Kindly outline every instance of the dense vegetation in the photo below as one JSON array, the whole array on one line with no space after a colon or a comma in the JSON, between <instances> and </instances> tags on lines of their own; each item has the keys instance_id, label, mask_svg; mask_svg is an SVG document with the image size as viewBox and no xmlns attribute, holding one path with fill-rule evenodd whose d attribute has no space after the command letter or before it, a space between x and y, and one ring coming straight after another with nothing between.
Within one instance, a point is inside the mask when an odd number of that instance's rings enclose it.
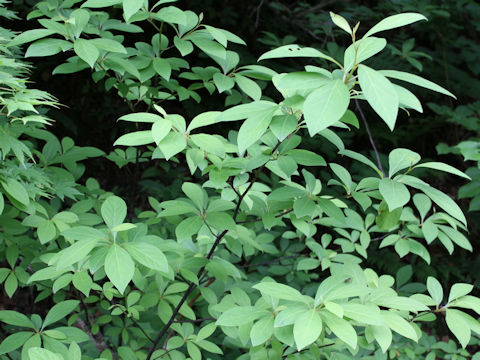
<instances>
[{"instance_id":1,"label":"dense vegetation","mask_svg":"<svg viewBox=\"0 0 480 360\"><path fill-rule=\"evenodd\" d=\"M9 360L152 359L480 359L478 216L480 209L479 95L480 5L470 1L336 2L225 2L221 9L215 1L79 0L47 0L35 2L0 3L0 216L0 279L2 294L0 309L0 358Z\"/></svg>"}]
</instances>

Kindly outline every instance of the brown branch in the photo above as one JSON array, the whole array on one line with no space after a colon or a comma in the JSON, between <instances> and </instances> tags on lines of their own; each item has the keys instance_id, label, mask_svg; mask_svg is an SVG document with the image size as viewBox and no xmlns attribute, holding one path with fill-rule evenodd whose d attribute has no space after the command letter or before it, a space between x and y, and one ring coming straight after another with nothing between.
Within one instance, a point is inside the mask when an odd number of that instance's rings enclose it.
<instances>
[{"instance_id":1,"label":"brown branch","mask_svg":"<svg viewBox=\"0 0 480 360\"><path fill-rule=\"evenodd\" d=\"M355 99L355 102L357 110L358 110L362 120L365 126L369 140L375 153L378 167L385 177L385 173L382 166L378 150L377 149L368 124L366 117L362 110L358 101L358 99Z\"/></svg>"}]
</instances>

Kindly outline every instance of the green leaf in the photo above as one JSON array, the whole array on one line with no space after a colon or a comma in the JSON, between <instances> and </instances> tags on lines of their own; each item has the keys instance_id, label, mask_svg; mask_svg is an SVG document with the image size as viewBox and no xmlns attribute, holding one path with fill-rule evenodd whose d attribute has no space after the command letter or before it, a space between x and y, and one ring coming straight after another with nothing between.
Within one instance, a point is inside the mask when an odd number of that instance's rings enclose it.
<instances>
[{"instance_id":1,"label":"green leaf","mask_svg":"<svg viewBox=\"0 0 480 360\"><path fill-rule=\"evenodd\" d=\"M151 135L154 141L157 145L167 136L172 128L172 123L171 121L166 119L161 119L163 120L156 121L153 123L151 131Z\"/></svg>"},{"instance_id":2,"label":"green leaf","mask_svg":"<svg viewBox=\"0 0 480 360\"><path fill-rule=\"evenodd\" d=\"M34 329L35 327L32 321L25 315L21 313L15 311L7 310L1 310L0 313L0 321L5 323L11 325L22 327L25 327Z\"/></svg>"},{"instance_id":3,"label":"green leaf","mask_svg":"<svg viewBox=\"0 0 480 360\"><path fill-rule=\"evenodd\" d=\"M131 17L141 8L144 2L143 0L122 0L122 3L124 12L124 16L127 22L128 22Z\"/></svg>"},{"instance_id":4,"label":"green leaf","mask_svg":"<svg viewBox=\"0 0 480 360\"><path fill-rule=\"evenodd\" d=\"M434 301L436 305L440 305L441 302L443 298L443 290L441 285L438 280L430 276L430 277L427 278L427 289L430 295Z\"/></svg>"},{"instance_id":5,"label":"green leaf","mask_svg":"<svg viewBox=\"0 0 480 360\"><path fill-rule=\"evenodd\" d=\"M285 45L267 52L259 57L258 61L269 59L278 58L304 57L322 58L330 61L335 62L332 58L313 48L306 47L302 49L300 46L293 44L289 45Z\"/></svg>"},{"instance_id":6,"label":"green leaf","mask_svg":"<svg viewBox=\"0 0 480 360\"><path fill-rule=\"evenodd\" d=\"M43 329L56 322L67 317L78 305L80 302L77 300L67 300L59 303L55 305L50 309L45 317L44 321L42 325L42 329Z\"/></svg>"},{"instance_id":7,"label":"green leaf","mask_svg":"<svg viewBox=\"0 0 480 360\"><path fill-rule=\"evenodd\" d=\"M417 13L403 13L391 16L390 16L382 20L371 28L364 36L364 38L372 35L379 32L396 28L411 24L412 23L423 20L427 20L427 18L421 14Z\"/></svg>"},{"instance_id":8,"label":"green leaf","mask_svg":"<svg viewBox=\"0 0 480 360\"><path fill-rule=\"evenodd\" d=\"M448 327L459 341L463 348L467 346L470 340L471 336L471 329L468 322L465 319L464 313L458 310L454 309L446 309L446 314L445 319Z\"/></svg>"},{"instance_id":9,"label":"green leaf","mask_svg":"<svg viewBox=\"0 0 480 360\"><path fill-rule=\"evenodd\" d=\"M280 90L290 90L315 89L320 87L331 82L331 78L319 73L315 72L292 72L285 74L280 74L273 77L273 81L276 88Z\"/></svg>"},{"instance_id":10,"label":"green leaf","mask_svg":"<svg viewBox=\"0 0 480 360\"><path fill-rule=\"evenodd\" d=\"M436 84L417 75L411 74L410 73L393 70L380 70L379 72L383 75L387 77L411 83L418 86L450 96L456 99L454 95L447 90L440 86Z\"/></svg>"},{"instance_id":11,"label":"green leaf","mask_svg":"<svg viewBox=\"0 0 480 360\"><path fill-rule=\"evenodd\" d=\"M72 48L72 44L66 40L47 38L49 39L42 39L35 42L30 45L25 53L25 57L41 57L54 55L59 53L59 52L68 50Z\"/></svg>"},{"instance_id":12,"label":"green leaf","mask_svg":"<svg viewBox=\"0 0 480 360\"><path fill-rule=\"evenodd\" d=\"M388 204L384 201L382 201L379 207L378 211L378 215L376 219L376 223L379 228L383 230L390 230L398 224L402 212L402 208L397 208L390 212L388 209Z\"/></svg>"},{"instance_id":13,"label":"green leaf","mask_svg":"<svg viewBox=\"0 0 480 360\"><path fill-rule=\"evenodd\" d=\"M392 342L392 333L389 327L385 326L373 326L375 325L371 326L375 339L380 346L384 354L387 351L390 346Z\"/></svg>"},{"instance_id":14,"label":"green leaf","mask_svg":"<svg viewBox=\"0 0 480 360\"><path fill-rule=\"evenodd\" d=\"M160 271L164 272L168 272L168 262L166 257L160 249L153 245L147 243L137 242L131 242L123 244L125 249L137 262L149 268Z\"/></svg>"},{"instance_id":15,"label":"green leaf","mask_svg":"<svg viewBox=\"0 0 480 360\"><path fill-rule=\"evenodd\" d=\"M352 34L352 30L346 19L340 15L330 12L330 16L333 23L346 32L350 34Z\"/></svg>"},{"instance_id":16,"label":"green leaf","mask_svg":"<svg viewBox=\"0 0 480 360\"><path fill-rule=\"evenodd\" d=\"M174 6L167 6L159 10L155 16L158 19L167 23L170 23L182 25L186 25L187 21L186 13L180 9Z\"/></svg>"},{"instance_id":17,"label":"green leaf","mask_svg":"<svg viewBox=\"0 0 480 360\"><path fill-rule=\"evenodd\" d=\"M130 133L123 135L116 140L113 145L115 146L119 145L128 146L137 146L149 144L154 141L151 130L141 130L143 131L138 131Z\"/></svg>"},{"instance_id":18,"label":"green leaf","mask_svg":"<svg viewBox=\"0 0 480 360\"><path fill-rule=\"evenodd\" d=\"M364 65L359 65L358 72L360 86L367 101L370 105L389 127L391 131L393 131L397 116L399 104L398 95L393 86L388 79L379 72Z\"/></svg>"},{"instance_id":19,"label":"green leaf","mask_svg":"<svg viewBox=\"0 0 480 360\"><path fill-rule=\"evenodd\" d=\"M72 283L76 289L77 289L83 293L86 297L88 297L93 284L93 282L90 276L87 272L88 271L78 271L80 272L75 272L72 278Z\"/></svg>"},{"instance_id":20,"label":"green leaf","mask_svg":"<svg viewBox=\"0 0 480 360\"><path fill-rule=\"evenodd\" d=\"M418 193L420 194L415 194L413 197L413 201L419 212L422 220L425 218L426 214L430 211L432 204L432 202L429 197L428 197L424 194Z\"/></svg>"},{"instance_id":21,"label":"green leaf","mask_svg":"<svg viewBox=\"0 0 480 360\"><path fill-rule=\"evenodd\" d=\"M154 58L153 61L153 67L156 73L158 74L166 80L169 81L170 79L172 69L169 61L165 59L161 58Z\"/></svg>"},{"instance_id":22,"label":"green leaf","mask_svg":"<svg viewBox=\"0 0 480 360\"><path fill-rule=\"evenodd\" d=\"M3 188L7 194L22 204L28 206L30 202L29 196L24 186L19 182L10 176L6 181L2 181L0 182Z\"/></svg>"},{"instance_id":23,"label":"green leaf","mask_svg":"<svg viewBox=\"0 0 480 360\"><path fill-rule=\"evenodd\" d=\"M96 61L99 58L100 54L96 46L89 40L84 39L80 38L75 40L74 45L74 50L77 55L88 64L92 69Z\"/></svg>"},{"instance_id":24,"label":"green leaf","mask_svg":"<svg viewBox=\"0 0 480 360\"><path fill-rule=\"evenodd\" d=\"M359 64L364 61L378 53L384 49L387 43L385 39L381 38L372 37L370 38L364 38L349 46L346 50L344 54L344 68L346 72L350 71L354 66L355 64Z\"/></svg>"},{"instance_id":25,"label":"green leaf","mask_svg":"<svg viewBox=\"0 0 480 360\"><path fill-rule=\"evenodd\" d=\"M209 153L214 154L220 157L225 157L225 146L223 142L218 138L212 135L208 134L194 134L189 137L199 148Z\"/></svg>"},{"instance_id":26,"label":"green leaf","mask_svg":"<svg viewBox=\"0 0 480 360\"><path fill-rule=\"evenodd\" d=\"M262 94L261 89L258 84L254 81L244 76L237 74L236 73L234 79L239 88L247 95L255 101L261 100L260 99Z\"/></svg>"},{"instance_id":27,"label":"green leaf","mask_svg":"<svg viewBox=\"0 0 480 360\"><path fill-rule=\"evenodd\" d=\"M133 277L135 266L130 254L117 244L113 244L108 251L105 260L105 273L109 279L119 291L123 294L128 284Z\"/></svg>"},{"instance_id":28,"label":"green leaf","mask_svg":"<svg viewBox=\"0 0 480 360\"><path fill-rule=\"evenodd\" d=\"M239 130L237 141L239 153L243 153L249 146L253 145L256 141L260 139L268 128L272 118L273 113L275 110L275 108L271 108L269 112L262 112L248 118L244 121Z\"/></svg>"},{"instance_id":29,"label":"green leaf","mask_svg":"<svg viewBox=\"0 0 480 360\"><path fill-rule=\"evenodd\" d=\"M390 178L394 175L399 171L408 168L413 167L421 158L419 154L410 150L401 148L396 148L390 152L389 157L389 176Z\"/></svg>"},{"instance_id":30,"label":"green leaf","mask_svg":"<svg viewBox=\"0 0 480 360\"><path fill-rule=\"evenodd\" d=\"M452 286L452 287L449 294L448 303L456 299L464 296L470 293L473 289L473 285L464 283L457 283ZM0 317L1 319L1 314Z\"/></svg>"},{"instance_id":31,"label":"green leaf","mask_svg":"<svg viewBox=\"0 0 480 360\"><path fill-rule=\"evenodd\" d=\"M115 196L109 196L103 203L101 207L101 213L104 220L108 227L111 229L118 225L123 223L127 213L127 207L125 201L119 197Z\"/></svg>"},{"instance_id":32,"label":"green leaf","mask_svg":"<svg viewBox=\"0 0 480 360\"><path fill-rule=\"evenodd\" d=\"M321 315L324 320L326 325L336 336L347 344L353 349L355 349L357 345L357 335L352 325L347 321L335 315L325 311L321 311Z\"/></svg>"},{"instance_id":33,"label":"green leaf","mask_svg":"<svg viewBox=\"0 0 480 360\"><path fill-rule=\"evenodd\" d=\"M213 79L214 83L217 88L219 93L221 93L225 91L227 91L233 88L235 84L235 82L231 77L226 75L219 72L213 75Z\"/></svg>"},{"instance_id":34,"label":"green leaf","mask_svg":"<svg viewBox=\"0 0 480 360\"><path fill-rule=\"evenodd\" d=\"M390 212L397 208L401 207L408 203L410 199L410 194L407 188L404 184L397 182L388 178L382 178L379 183L379 189L380 193L386 202L388 206Z\"/></svg>"},{"instance_id":35,"label":"green leaf","mask_svg":"<svg viewBox=\"0 0 480 360\"><path fill-rule=\"evenodd\" d=\"M58 260L56 266L57 270L68 269L72 265L80 261L85 259L98 242L98 239L85 239L76 242L72 245L58 253Z\"/></svg>"},{"instance_id":36,"label":"green leaf","mask_svg":"<svg viewBox=\"0 0 480 360\"><path fill-rule=\"evenodd\" d=\"M226 121L232 121L245 119L262 115L266 117L271 116L278 109L278 105L275 103L263 100L255 101L247 104L243 104L235 106L224 111L217 117L217 122Z\"/></svg>"},{"instance_id":37,"label":"green leaf","mask_svg":"<svg viewBox=\"0 0 480 360\"><path fill-rule=\"evenodd\" d=\"M352 150L343 149L345 150L340 150L338 153L342 155L347 156L360 162L370 167L374 170L382 177L382 173L378 167L369 159L365 156L357 152L351 151Z\"/></svg>"},{"instance_id":38,"label":"green leaf","mask_svg":"<svg viewBox=\"0 0 480 360\"><path fill-rule=\"evenodd\" d=\"M423 112L423 109L421 104L417 97L411 92L405 88L399 86L395 84L393 84L394 88L397 93L399 100L399 106L402 108L410 108L415 110L421 113Z\"/></svg>"},{"instance_id":39,"label":"green leaf","mask_svg":"<svg viewBox=\"0 0 480 360\"><path fill-rule=\"evenodd\" d=\"M4 339L0 345L0 355L1 355L12 352L12 351L17 349L25 344L28 339L32 337L34 333L32 332L17 332L13 334L8 336Z\"/></svg>"},{"instance_id":40,"label":"green leaf","mask_svg":"<svg viewBox=\"0 0 480 360\"><path fill-rule=\"evenodd\" d=\"M221 113L222 112L214 111L210 111L208 112L202 113L194 117L190 123L189 124L187 129L187 133L189 133L193 130L201 127L210 125L216 123L218 118Z\"/></svg>"},{"instance_id":41,"label":"green leaf","mask_svg":"<svg viewBox=\"0 0 480 360\"><path fill-rule=\"evenodd\" d=\"M122 0L88 0L82 4L81 7L93 8L97 8L108 7L122 3Z\"/></svg>"},{"instance_id":42,"label":"green leaf","mask_svg":"<svg viewBox=\"0 0 480 360\"><path fill-rule=\"evenodd\" d=\"M294 149L287 152L286 155L290 156L297 163L301 165L308 166L326 166L326 162L323 157L311 151L302 149Z\"/></svg>"},{"instance_id":43,"label":"green leaf","mask_svg":"<svg viewBox=\"0 0 480 360\"><path fill-rule=\"evenodd\" d=\"M467 223L466 219L462 211L458 205L447 195L441 191L427 185L420 184L416 184L415 187L421 190L434 202L441 208L450 215L459 220L466 225ZM408 184L411 186L414 184Z\"/></svg>"},{"instance_id":44,"label":"green leaf","mask_svg":"<svg viewBox=\"0 0 480 360\"><path fill-rule=\"evenodd\" d=\"M313 217L313 213L314 214L316 209L316 205L313 200L309 198L306 196L298 198L294 201L293 209L295 214L296 215L298 219L299 218L306 216Z\"/></svg>"},{"instance_id":45,"label":"green leaf","mask_svg":"<svg viewBox=\"0 0 480 360\"><path fill-rule=\"evenodd\" d=\"M225 229L230 230L234 230L236 226L236 224L231 215L227 213L223 212L208 212L206 217L206 221L209 225L218 230L223 230Z\"/></svg>"},{"instance_id":46,"label":"green leaf","mask_svg":"<svg viewBox=\"0 0 480 360\"><path fill-rule=\"evenodd\" d=\"M293 115L279 115L273 117L270 123L270 129L280 142L287 138L287 136L294 132L297 126L298 122L297 118Z\"/></svg>"},{"instance_id":47,"label":"green leaf","mask_svg":"<svg viewBox=\"0 0 480 360\"><path fill-rule=\"evenodd\" d=\"M308 303L311 299L303 295L297 290L289 286L280 283L272 282L262 282L253 286L253 288L258 290L264 294L268 295L275 298L291 301L297 302Z\"/></svg>"},{"instance_id":48,"label":"green leaf","mask_svg":"<svg viewBox=\"0 0 480 360\"><path fill-rule=\"evenodd\" d=\"M255 320L263 316L269 314L264 310L259 310L254 307L250 306L237 306L223 312L217 320L216 324L220 326L240 326L246 324Z\"/></svg>"},{"instance_id":49,"label":"green leaf","mask_svg":"<svg viewBox=\"0 0 480 360\"><path fill-rule=\"evenodd\" d=\"M440 225L438 225L438 228L450 238L454 243L463 248L469 251L473 251L472 246L468 239L461 233L459 231L452 228L448 226Z\"/></svg>"},{"instance_id":50,"label":"green leaf","mask_svg":"<svg viewBox=\"0 0 480 360\"><path fill-rule=\"evenodd\" d=\"M299 315L294 324L293 331L295 341L298 351L302 350L302 349L316 341L320 335L322 330L322 320L316 309L311 309Z\"/></svg>"},{"instance_id":51,"label":"green leaf","mask_svg":"<svg viewBox=\"0 0 480 360\"><path fill-rule=\"evenodd\" d=\"M250 337L252 346L257 346L264 343L272 336L274 328L274 321L273 316L269 315L262 318L256 322L252 327L250 333Z\"/></svg>"},{"instance_id":52,"label":"green leaf","mask_svg":"<svg viewBox=\"0 0 480 360\"><path fill-rule=\"evenodd\" d=\"M96 39L91 39L90 42L98 48L109 52L122 53L126 55L127 51L123 45L119 42L111 39L101 38L94 38Z\"/></svg>"},{"instance_id":53,"label":"green leaf","mask_svg":"<svg viewBox=\"0 0 480 360\"><path fill-rule=\"evenodd\" d=\"M22 44L30 42L46 37L55 33L56 32L50 29L46 29L42 28L43 29L34 29L25 31L21 33L17 36L11 41L7 44L8 47L21 45Z\"/></svg>"},{"instance_id":54,"label":"green leaf","mask_svg":"<svg viewBox=\"0 0 480 360\"><path fill-rule=\"evenodd\" d=\"M392 311L381 310L381 313L387 324L389 328L401 335L405 337L413 340L417 342L418 341L418 337L416 332L412 325L403 318L396 313Z\"/></svg>"},{"instance_id":55,"label":"green leaf","mask_svg":"<svg viewBox=\"0 0 480 360\"><path fill-rule=\"evenodd\" d=\"M182 190L188 198L192 200L192 202L196 205L199 210L204 210L206 207L208 201L208 197L206 192L200 185L193 183L188 182L184 182L182 185Z\"/></svg>"},{"instance_id":56,"label":"green leaf","mask_svg":"<svg viewBox=\"0 0 480 360\"><path fill-rule=\"evenodd\" d=\"M381 315L381 313L378 307L374 305L366 305L354 303L343 303L341 304L344 309L344 317L351 318L349 319L355 320L361 323L372 325L384 325L384 321Z\"/></svg>"},{"instance_id":57,"label":"green leaf","mask_svg":"<svg viewBox=\"0 0 480 360\"><path fill-rule=\"evenodd\" d=\"M337 79L332 81L316 90L311 93L306 99L304 105L304 113L305 119L310 136L313 136L322 130L334 124L343 116L347 109L350 101L349 91L346 85L341 80Z\"/></svg>"},{"instance_id":58,"label":"green leaf","mask_svg":"<svg viewBox=\"0 0 480 360\"><path fill-rule=\"evenodd\" d=\"M168 160L186 148L186 141L184 135L178 132L171 132L165 136L158 144L159 148L163 154L166 160Z\"/></svg>"},{"instance_id":59,"label":"green leaf","mask_svg":"<svg viewBox=\"0 0 480 360\"><path fill-rule=\"evenodd\" d=\"M64 359L62 355L58 354L46 349L38 347L32 347L28 349L28 355L30 359L41 360L62 360Z\"/></svg>"},{"instance_id":60,"label":"green leaf","mask_svg":"<svg viewBox=\"0 0 480 360\"><path fill-rule=\"evenodd\" d=\"M425 162L427 163L422 163L415 166L415 168L419 168L420 167L438 170L446 172L465 178L469 180L472 180L468 175L450 165L440 162Z\"/></svg>"}]
</instances>

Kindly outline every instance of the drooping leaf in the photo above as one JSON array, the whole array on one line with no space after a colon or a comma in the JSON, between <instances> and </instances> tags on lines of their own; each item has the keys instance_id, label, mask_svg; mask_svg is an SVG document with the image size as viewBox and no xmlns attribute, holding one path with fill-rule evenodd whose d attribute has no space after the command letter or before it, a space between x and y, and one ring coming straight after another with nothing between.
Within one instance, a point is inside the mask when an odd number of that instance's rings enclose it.
<instances>
[{"instance_id":1,"label":"drooping leaf","mask_svg":"<svg viewBox=\"0 0 480 360\"><path fill-rule=\"evenodd\" d=\"M397 93L391 82L379 72L361 64L358 69L359 82L364 96L370 105L389 127L391 131L393 131L397 117L399 102Z\"/></svg>"},{"instance_id":2,"label":"drooping leaf","mask_svg":"<svg viewBox=\"0 0 480 360\"><path fill-rule=\"evenodd\" d=\"M342 81L337 79L332 81L316 90L309 95L305 101L304 108L304 113L305 119L310 136L313 136L319 132L334 124L343 116L347 109L350 101L349 91L347 87Z\"/></svg>"}]
</instances>

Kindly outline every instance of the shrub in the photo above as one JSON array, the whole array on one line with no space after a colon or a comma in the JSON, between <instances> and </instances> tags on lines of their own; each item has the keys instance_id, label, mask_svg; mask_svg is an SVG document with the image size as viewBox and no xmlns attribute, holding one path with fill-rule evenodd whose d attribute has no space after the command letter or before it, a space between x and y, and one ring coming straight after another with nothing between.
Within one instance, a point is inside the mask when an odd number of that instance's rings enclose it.
<instances>
[{"instance_id":1,"label":"shrub","mask_svg":"<svg viewBox=\"0 0 480 360\"><path fill-rule=\"evenodd\" d=\"M314 48L286 45L267 52L258 59L311 58L303 70L281 74L263 65L241 65L238 53L227 48L228 43L245 44L236 34L204 24L202 15L180 9L162 0L151 6L144 1L89 0L85 2L48 0L38 3L28 17L41 25L16 36L2 29L2 161L0 169L1 255L6 261L0 272L8 296L23 292L27 298L21 309L0 311L0 321L6 324L0 353L10 359L186 359L216 358L261 359L333 359L469 357L466 348L473 332L480 334L480 324L471 314L480 312L480 300L470 294L474 286L457 282L446 294L438 280L429 276L426 285L411 282L412 267L402 267L395 277L379 274L364 264L370 253L389 246L401 257L418 257L430 264L429 244L441 243L450 254L456 246L472 251L464 232L468 229L462 210L449 196L417 177L417 169L439 170L469 179L466 174L442 162L421 162L421 155L404 148L391 149L386 172L381 162L346 148L338 134L360 126L358 118L369 128L362 109L366 102L393 131L400 109L423 111L415 94L394 82L402 81L452 96L446 89L416 75L394 70L376 70L363 64L385 48L387 40L372 35L426 19L418 13L404 13L385 18L358 40L359 23L352 29L343 17L332 13L332 21L353 39L341 63ZM17 55L17 46L30 42L25 57L51 56L64 52L72 56L52 70L55 75L91 69L93 80L120 96L132 110L118 119L133 124L136 130L120 136L114 144L121 147L108 157L118 163L150 161L153 165L170 161L170 169L181 181L181 197L166 199L149 198L151 209L127 203L120 197L101 189L96 179L84 179L83 159L106 155L96 148L75 146L72 138L57 139L49 130L45 106L59 106L56 99L44 92L27 88L26 65ZM206 105L215 92L226 95L226 109L209 109L189 119L168 109L190 98ZM452 343L436 342L427 323L442 315L463 349ZM339 156L328 161L321 155L299 146L307 136L335 145ZM347 168L349 160L362 164L367 176L352 176Z\"/></svg>"}]
</instances>

